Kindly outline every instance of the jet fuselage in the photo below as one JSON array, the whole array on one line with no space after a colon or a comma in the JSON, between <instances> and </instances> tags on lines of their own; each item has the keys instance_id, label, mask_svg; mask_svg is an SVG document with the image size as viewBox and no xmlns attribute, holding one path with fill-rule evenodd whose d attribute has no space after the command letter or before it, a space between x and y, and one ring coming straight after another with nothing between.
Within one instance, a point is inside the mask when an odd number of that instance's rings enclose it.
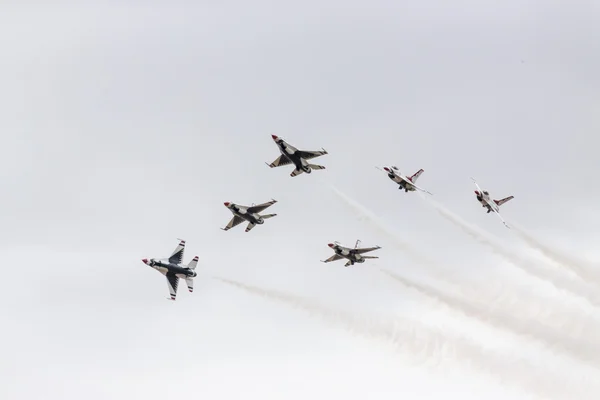
<instances>
[{"instance_id":1,"label":"jet fuselage","mask_svg":"<svg viewBox=\"0 0 600 400\"><path fill-rule=\"evenodd\" d=\"M289 145L282 139L279 138L275 141L282 155L290 160L295 166L297 170L301 170L308 174L311 173L312 170L307 161L299 156L296 149Z\"/></svg>"},{"instance_id":2,"label":"jet fuselage","mask_svg":"<svg viewBox=\"0 0 600 400\"><path fill-rule=\"evenodd\" d=\"M251 223L256 224L264 224L264 219L257 213L248 213L245 208L239 206L235 204L230 204L228 207L233 214Z\"/></svg>"},{"instance_id":3,"label":"jet fuselage","mask_svg":"<svg viewBox=\"0 0 600 400\"><path fill-rule=\"evenodd\" d=\"M488 213L492 211L496 211L497 212L499 211L499 207L491 200L488 192L486 191L478 192L480 191L474 191L475 194L477 199L483 207L488 209Z\"/></svg>"},{"instance_id":4,"label":"jet fuselage","mask_svg":"<svg viewBox=\"0 0 600 400\"><path fill-rule=\"evenodd\" d=\"M146 264L160 272L164 274L170 273L175 274L179 277L183 279L196 277L197 273L194 271L185 267L175 264L170 263L167 261L152 259L148 262Z\"/></svg>"},{"instance_id":5,"label":"jet fuselage","mask_svg":"<svg viewBox=\"0 0 600 400\"><path fill-rule=\"evenodd\" d=\"M345 248L340 246L334 246L333 249L335 253L347 259L351 262L352 266L355 263L363 263L366 261L365 260L360 254L356 254L352 249Z\"/></svg>"},{"instance_id":6,"label":"jet fuselage","mask_svg":"<svg viewBox=\"0 0 600 400\"><path fill-rule=\"evenodd\" d=\"M399 189L403 189L407 191L414 191L416 190L413 185L412 185L408 182L393 172L393 171L386 167L387 168L383 168L388 172L387 176L393 181L399 185Z\"/></svg>"}]
</instances>

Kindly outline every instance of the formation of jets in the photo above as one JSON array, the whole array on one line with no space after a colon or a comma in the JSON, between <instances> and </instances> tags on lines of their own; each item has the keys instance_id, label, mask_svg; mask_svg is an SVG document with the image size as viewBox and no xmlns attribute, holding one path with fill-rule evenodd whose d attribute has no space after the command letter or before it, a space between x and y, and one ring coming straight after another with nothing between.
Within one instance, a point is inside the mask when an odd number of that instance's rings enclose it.
<instances>
[{"instance_id":1,"label":"formation of jets","mask_svg":"<svg viewBox=\"0 0 600 400\"><path fill-rule=\"evenodd\" d=\"M185 246L185 240L181 240L169 258L160 258L142 259L143 263L157 270L166 277L171 301L176 299L179 279L184 279L190 292L193 292L194 280L197 275L195 270L199 259L197 255L186 265L182 265ZM294 177L304 173L309 174L314 170L324 170L325 166L310 163L307 161L329 153L324 149L316 151L300 150L276 135L271 135L281 154L271 163L265 163L271 168L293 165L294 169L289 176ZM262 204L247 206L224 201L225 206L234 216L222 230L227 231L243 222L248 222L245 232L249 232L257 225L262 225L265 220L276 216L278 214L259 214L274 204L278 201L273 199ZM380 249L380 246L359 248L360 240L357 240L353 248L343 246L336 242L327 244L335 252L332 256L322 262L327 263L343 259L347 260L344 266L348 267L358 263L364 263L366 259L375 259L380 257L364 255L366 253ZM377 168L385 172L390 179L405 193L419 191L432 195L432 193L416 185L418 178L423 174L424 170L420 169L411 176L402 175L396 166ZM475 191L476 199L483 207L487 209L487 213L493 212L501 219L505 226L509 227L500 214L499 210L500 206L514 198L512 195L499 200L492 199L487 191L481 189L475 180L471 178L477 187Z\"/></svg>"}]
</instances>

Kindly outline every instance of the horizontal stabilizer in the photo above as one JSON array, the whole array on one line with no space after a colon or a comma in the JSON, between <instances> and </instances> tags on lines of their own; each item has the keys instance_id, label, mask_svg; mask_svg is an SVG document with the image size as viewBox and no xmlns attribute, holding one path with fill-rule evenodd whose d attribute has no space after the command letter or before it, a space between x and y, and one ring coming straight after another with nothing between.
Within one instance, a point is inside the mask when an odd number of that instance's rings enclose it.
<instances>
[{"instance_id":1,"label":"horizontal stabilizer","mask_svg":"<svg viewBox=\"0 0 600 400\"><path fill-rule=\"evenodd\" d=\"M321 170L326 168L325 166L313 164L308 164L308 166L314 170Z\"/></svg>"},{"instance_id":2,"label":"horizontal stabilizer","mask_svg":"<svg viewBox=\"0 0 600 400\"><path fill-rule=\"evenodd\" d=\"M303 173L304 171L301 169L296 169L298 168L294 169L290 175L292 177L298 176L299 175Z\"/></svg>"},{"instance_id":3,"label":"horizontal stabilizer","mask_svg":"<svg viewBox=\"0 0 600 400\"><path fill-rule=\"evenodd\" d=\"M261 215L261 218L266 219L267 219L277 216L277 214L268 214L266 215Z\"/></svg>"},{"instance_id":4,"label":"horizontal stabilizer","mask_svg":"<svg viewBox=\"0 0 600 400\"><path fill-rule=\"evenodd\" d=\"M198 262L199 258L198 256L195 256L189 263L187 266L189 270L195 270Z\"/></svg>"},{"instance_id":5,"label":"horizontal stabilizer","mask_svg":"<svg viewBox=\"0 0 600 400\"><path fill-rule=\"evenodd\" d=\"M188 287L189 292L193 292L194 281L193 278L186 278L186 283Z\"/></svg>"}]
</instances>

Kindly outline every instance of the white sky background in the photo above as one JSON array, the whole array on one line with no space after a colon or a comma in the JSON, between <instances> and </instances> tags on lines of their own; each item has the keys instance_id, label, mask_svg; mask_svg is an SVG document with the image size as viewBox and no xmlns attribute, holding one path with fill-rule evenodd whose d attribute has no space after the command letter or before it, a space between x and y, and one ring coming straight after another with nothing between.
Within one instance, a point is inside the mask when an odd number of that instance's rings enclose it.
<instances>
[{"instance_id":1,"label":"white sky background","mask_svg":"<svg viewBox=\"0 0 600 400\"><path fill-rule=\"evenodd\" d=\"M450 223L414 193L402 193L373 165L396 165L407 175L424 168L419 184L433 192L438 202L494 235L517 252L527 251L515 235L476 204L470 175L498 198L513 194L516 198L502 207L503 215L570 256L598 265L600 220L597 147L600 52L597 11L590 2L527 1L479 2L304 1L293 4L265 0L180 3L80 5L0 5L0 129L4 151L0 163L2 188L0 251L5 261L0 354L0 397L13 399L56 398L124 399L133 396L151 399L190 395L218 398L305 398L309 395L351 398L528 398L535 390L549 398L537 381L554 382L556 395L598 398L597 367L543 348L539 344L466 317L406 289L376 271L380 267L445 287L433 266L417 263L371 223L363 222L326 185L330 182L377 214L403 238L467 288L478 287L481 296L502 291L505 311L551 323L550 314L570 319L569 328L581 326L574 340L594 344L600 326L598 309L512 267ZM499 361L478 366L495 372L492 377L457 368L465 363L453 359L437 368L415 363L383 342L354 336L339 326L207 278L198 278L193 295L181 284L176 303L167 302L166 279L141 263L140 258L169 256L179 237L187 239L185 262L200 254L200 271L319 300L345 312L408 318L417 330L425 324L443 328L446 346L458 330L482 349L497 349L504 360L518 359L545 367L526 377L528 387L519 388ZM291 166L271 170L265 164L280 155L269 135L277 134L303 150L327 149L330 154L316 160L328 169L290 179ZM219 231L232 217L222 202L259 203L274 198L280 201L269 210L279 215L246 235L242 226L228 232ZM351 246L358 237L367 245L381 244L380 259L347 270L341 261L326 266L318 261L332 255L326 243L336 240Z\"/></svg>"}]
</instances>

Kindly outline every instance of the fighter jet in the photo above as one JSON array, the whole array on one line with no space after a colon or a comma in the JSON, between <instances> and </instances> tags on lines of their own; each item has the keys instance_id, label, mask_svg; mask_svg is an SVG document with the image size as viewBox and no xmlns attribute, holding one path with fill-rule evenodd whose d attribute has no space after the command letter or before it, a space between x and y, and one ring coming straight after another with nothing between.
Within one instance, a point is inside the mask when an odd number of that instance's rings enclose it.
<instances>
[{"instance_id":1,"label":"fighter jet","mask_svg":"<svg viewBox=\"0 0 600 400\"><path fill-rule=\"evenodd\" d=\"M185 240L180 240L180 242L169 258L157 259L153 258L149 260L147 259L141 259L145 264L155 269L166 276L167 281L170 294L170 300L175 301L179 282L179 278L185 279L190 293L193 292L193 278L198 275L195 271L199 257L195 256L186 267L182 265L183 258L185 247Z\"/></svg>"},{"instance_id":2,"label":"fighter jet","mask_svg":"<svg viewBox=\"0 0 600 400\"><path fill-rule=\"evenodd\" d=\"M244 206L228 202L223 203L235 216L230 221L225 228L220 228L225 231L226 231L247 220L248 224L244 232L248 232L258 224L263 224L265 219L272 218L278 214L259 215L259 213L277 202L276 200L272 200L263 204L248 206Z\"/></svg>"},{"instance_id":3,"label":"fighter jet","mask_svg":"<svg viewBox=\"0 0 600 400\"><path fill-rule=\"evenodd\" d=\"M366 259L375 259L380 257L374 256L363 256L362 254L382 248L378 246L367 248L358 248L359 243L360 245L360 240L357 240L354 249L341 246L338 242L330 243L327 245L334 250L335 254L326 260L322 260L322 262L327 263L345 258L349 261L344 266L347 267L353 265L356 263L364 263Z\"/></svg>"},{"instance_id":4,"label":"fighter jet","mask_svg":"<svg viewBox=\"0 0 600 400\"><path fill-rule=\"evenodd\" d=\"M474 191L477 199L484 208L487 208L487 213L494 212L502 221L504 225L508 228L510 228L501 216L499 212L499 208L500 206L514 198L512 195L499 200L492 199L487 191L481 189L475 180L476 179L471 178L476 186L478 190Z\"/></svg>"},{"instance_id":5,"label":"fighter jet","mask_svg":"<svg viewBox=\"0 0 600 400\"><path fill-rule=\"evenodd\" d=\"M281 153L281 155L274 161L270 164L266 163L271 168L292 164L296 167L290 176L294 177L304 172L310 174L313 169L318 170L325 169L324 166L314 164L310 164L306 161L329 153L324 148L320 151L311 151L299 150L286 142L281 138L272 134L272 138L277 145Z\"/></svg>"},{"instance_id":6,"label":"fighter jet","mask_svg":"<svg viewBox=\"0 0 600 400\"><path fill-rule=\"evenodd\" d=\"M406 192L418 190L432 195L432 193L426 190L421 188L415 184L420 175L425 171L421 169L411 176L407 177L400 174L396 166L391 166L391 168L385 166L383 169L387 174L390 179L399 185L400 190L404 189ZM375 167L379 169L381 168Z\"/></svg>"}]
</instances>

